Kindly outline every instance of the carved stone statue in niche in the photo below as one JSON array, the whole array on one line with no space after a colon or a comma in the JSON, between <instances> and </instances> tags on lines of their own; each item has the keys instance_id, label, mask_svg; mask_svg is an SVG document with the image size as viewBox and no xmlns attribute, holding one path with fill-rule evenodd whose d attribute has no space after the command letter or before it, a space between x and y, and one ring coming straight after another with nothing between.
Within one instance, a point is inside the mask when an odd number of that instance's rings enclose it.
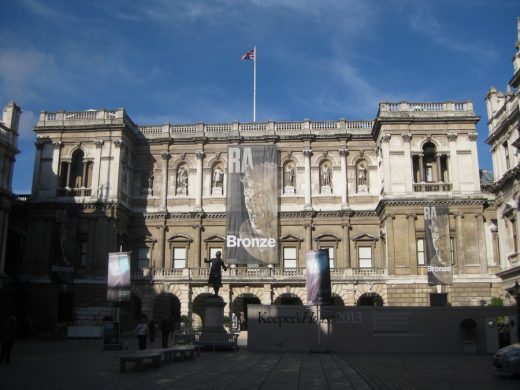
<instances>
[{"instance_id":1,"label":"carved stone statue in niche","mask_svg":"<svg viewBox=\"0 0 520 390\"><path fill-rule=\"evenodd\" d=\"M188 182L188 173L184 165L181 165L178 169L177 173L176 188L176 193L178 194L182 194L186 195L187 194Z\"/></svg>"},{"instance_id":2,"label":"carved stone statue in niche","mask_svg":"<svg viewBox=\"0 0 520 390\"><path fill-rule=\"evenodd\" d=\"M295 179L296 181L295 170L294 166L292 163L288 163L285 168L284 173L284 193L294 193L295 191Z\"/></svg>"},{"instance_id":3,"label":"carved stone statue in niche","mask_svg":"<svg viewBox=\"0 0 520 390\"><path fill-rule=\"evenodd\" d=\"M358 164L357 180L357 184L358 192L367 192L368 190L368 174L367 167L366 163L363 161Z\"/></svg>"},{"instance_id":4,"label":"carved stone statue in niche","mask_svg":"<svg viewBox=\"0 0 520 390\"><path fill-rule=\"evenodd\" d=\"M321 192L324 193L331 193L331 176L332 172L328 162L325 162L322 166L320 171L321 185Z\"/></svg>"}]
</instances>

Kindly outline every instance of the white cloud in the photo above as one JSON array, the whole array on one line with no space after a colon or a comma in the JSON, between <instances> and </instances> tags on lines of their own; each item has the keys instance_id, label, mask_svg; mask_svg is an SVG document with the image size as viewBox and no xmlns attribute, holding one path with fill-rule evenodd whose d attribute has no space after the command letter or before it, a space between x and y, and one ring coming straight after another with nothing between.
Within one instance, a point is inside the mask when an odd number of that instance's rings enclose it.
<instances>
[{"instance_id":1,"label":"white cloud","mask_svg":"<svg viewBox=\"0 0 520 390\"><path fill-rule=\"evenodd\" d=\"M489 59L497 57L496 51L490 46L478 41L469 41L460 36L456 36L456 26L442 25L434 15L433 11L429 5L425 3L420 3L420 5L415 7L410 17L410 25L413 30L428 37L439 46L445 47L456 52L462 53L473 54L477 56L481 56Z\"/></svg>"}]
</instances>

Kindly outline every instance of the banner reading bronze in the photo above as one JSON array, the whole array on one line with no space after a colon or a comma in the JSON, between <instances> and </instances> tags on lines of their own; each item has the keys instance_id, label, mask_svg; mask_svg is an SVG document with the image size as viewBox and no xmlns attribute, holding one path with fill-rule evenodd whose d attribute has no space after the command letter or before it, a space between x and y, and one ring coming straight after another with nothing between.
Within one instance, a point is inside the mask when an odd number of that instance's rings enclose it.
<instances>
[{"instance_id":1,"label":"banner reading bronze","mask_svg":"<svg viewBox=\"0 0 520 390\"><path fill-rule=\"evenodd\" d=\"M449 220L448 207L444 206L429 206L424 208L424 216L426 247L428 282L429 285L450 285L452 282L452 273L449 226Z\"/></svg>"},{"instance_id":2,"label":"banner reading bronze","mask_svg":"<svg viewBox=\"0 0 520 390\"><path fill-rule=\"evenodd\" d=\"M227 208L225 260L230 264L274 264L278 262L278 157L276 145L241 145L228 147L227 180Z\"/></svg>"}]
</instances>

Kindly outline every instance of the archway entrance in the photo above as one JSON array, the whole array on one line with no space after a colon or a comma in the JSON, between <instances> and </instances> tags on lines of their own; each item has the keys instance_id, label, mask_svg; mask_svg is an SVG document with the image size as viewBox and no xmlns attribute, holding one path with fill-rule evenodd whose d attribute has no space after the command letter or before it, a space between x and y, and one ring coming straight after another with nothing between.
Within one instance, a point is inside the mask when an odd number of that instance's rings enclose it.
<instances>
[{"instance_id":1,"label":"archway entrance","mask_svg":"<svg viewBox=\"0 0 520 390\"><path fill-rule=\"evenodd\" d=\"M179 323L180 319L180 312L181 306L180 301L174 294L168 293L162 293L158 295L154 301L153 308L153 319L158 323L163 317L169 320L175 321L175 323Z\"/></svg>"},{"instance_id":2,"label":"archway entrance","mask_svg":"<svg viewBox=\"0 0 520 390\"><path fill-rule=\"evenodd\" d=\"M358 299L356 305L359 306L383 306L384 302L382 298L379 294L371 292L369 292L361 295Z\"/></svg>"},{"instance_id":3,"label":"archway entrance","mask_svg":"<svg viewBox=\"0 0 520 390\"><path fill-rule=\"evenodd\" d=\"M193 301L193 312L196 316L192 317L192 325L193 329L202 327L204 323L206 303L207 299L216 297L215 295L210 293L202 293L196 297ZM199 323L198 318L201 318Z\"/></svg>"},{"instance_id":4,"label":"archway entrance","mask_svg":"<svg viewBox=\"0 0 520 390\"><path fill-rule=\"evenodd\" d=\"M337 306L345 306L343 299L337 294L333 293L334 294L331 294L332 301L332 305Z\"/></svg>"},{"instance_id":5,"label":"archway entrance","mask_svg":"<svg viewBox=\"0 0 520 390\"><path fill-rule=\"evenodd\" d=\"M142 303L140 298L135 293L131 293L130 301L120 303L120 324L121 330L127 331L134 330L142 315Z\"/></svg>"},{"instance_id":6,"label":"archway entrance","mask_svg":"<svg viewBox=\"0 0 520 390\"><path fill-rule=\"evenodd\" d=\"M247 324L248 320L247 313L247 306L250 304L261 304L260 298L251 293L245 293L238 296L233 302L232 311L237 317L239 324L240 330L247 330Z\"/></svg>"},{"instance_id":7,"label":"archway entrance","mask_svg":"<svg viewBox=\"0 0 520 390\"><path fill-rule=\"evenodd\" d=\"M278 296L274 302L274 304L279 305L303 305L303 303L299 297L296 294L292 293L284 293L279 296Z\"/></svg>"}]
</instances>

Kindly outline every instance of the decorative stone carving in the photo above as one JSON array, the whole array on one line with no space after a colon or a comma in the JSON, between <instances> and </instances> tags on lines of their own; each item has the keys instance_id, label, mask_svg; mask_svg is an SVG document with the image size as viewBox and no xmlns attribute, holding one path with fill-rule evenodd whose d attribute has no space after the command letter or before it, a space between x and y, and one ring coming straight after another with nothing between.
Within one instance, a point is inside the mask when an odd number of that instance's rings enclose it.
<instances>
[{"instance_id":1,"label":"decorative stone carving","mask_svg":"<svg viewBox=\"0 0 520 390\"><path fill-rule=\"evenodd\" d=\"M403 132L402 137L403 142L411 142L412 138L412 135L409 133L404 133Z\"/></svg>"},{"instance_id":2,"label":"decorative stone carving","mask_svg":"<svg viewBox=\"0 0 520 390\"><path fill-rule=\"evenodd\" d=\"M330 164L330 162L326 161L321 165L320 172L320 177L321 193L328 193L328 194L332 193L331 186L332 172Z\"/></svg>"},{"instance_id":3,"label":"decorative stone carving","mask_svg":"<svg viewBox=\"0 0 520 390\"><path fill-rule=\"evenodd\" d=\"M184 165L180 165L177 171L176 189L176 193L179 194L183 195L187 195L188 183L188 173Z\"/></svg>"},{"instance_id":4,"label":"decorative stone carving","mask_svg":"<svg viewBox=\"0 0 520 390\"><path fill-rule=\"evenodd\" d=\"M292 162L290 162L286 164L284 171L284 178L283 176L284 184L284 193L289 194L294 194L295 192L295 185L296 175L294 165Z\"/></svg>"},{"instance_id":5,"label":"decorative stone carving","mask_svg":"<svg viewBox=\"0 0 520 390\"><path fill-rule=\"evenodd\" d=\"M477 133L475 132L471 133L468 133L468 139L471 141L476 141L477 139Z\"/></svg>"},{"instance_id":6,"label":"decorative stone carving","mask_svg":"<svg viewBox=\"0 0 520 390\"><path fill-rule=\"evenodd\" d=\"M453 142L457 140L458 134L456 133L447 133L447 135L448 141Z\"/></svg>"},{"instance_id":7,"label":"decorative stone carving","mask_svg":"<svg viewBox=\"0 0 520 390\"><path fill-rule=\"evenodd\" d=\"M391 135L386 133L383 133L381 136L381 142L389 142L391 138Z\"/></svg>"},{"instance_id":8,"label":"decorative stone carving","mask_svg":"<svg viewBox=\"0 0 520 390\"><path fill-rule=\"evenodd\" d=\"M221 164L218 164L214 166L212 174L212 194L215 195L222 195L223 193L224 172L222 168Z\"/></svg>"}]
</instances>

